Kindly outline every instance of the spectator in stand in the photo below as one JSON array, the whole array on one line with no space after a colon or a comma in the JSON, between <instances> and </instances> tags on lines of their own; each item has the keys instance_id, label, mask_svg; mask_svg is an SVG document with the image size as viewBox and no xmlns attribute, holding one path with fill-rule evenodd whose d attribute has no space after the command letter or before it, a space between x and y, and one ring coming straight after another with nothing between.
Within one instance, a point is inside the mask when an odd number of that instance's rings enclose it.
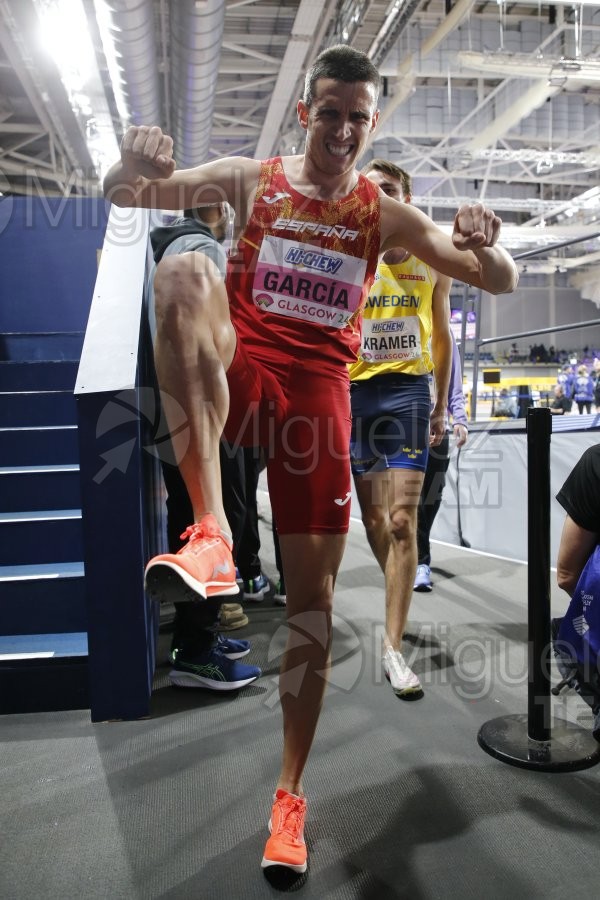
<instances>
[{"instance_id":1,"label":"spectator in stand","mask_svg":"<svg viewBox=\"0 0 600 900\"><path fill-rule=\"evenodd\" d=\"M594 403L596 412L600 410L600 358L595 357L593 361L593 367L591 375L594 382Z\"/></svg>"},{"instance_id":2,"label":"spectator in stand","mask_svg":"<svg viewBox=\"0 0 600 900\"><path fill-rule=\"evenodd\" d=\"M567 363L562 366L562 370L558 373L557 380L557 385L562 386L565 397L572 403L575 377L571 365ZM566 411L570 412L570 409Z\"/></svg>"},{"instance_id":3,"label":"spectator in stand","mask_svg":"<svg viewBox=\"0 0 600 900\"><path fill-rule=\"evenodd\" d=\"M584 410L587 414L591 414L591 406L594 399L594 382L588 371L587 366L581 364L577 371L577 376L575 380L573 397L578 406L579 414L583 414Z\"/></svg>"},{"instance_id":4,"label":"spectator in stand","mask_svg":"<svg viewBox=\"0 0 600 900\"><path fill-rule=\"evenodd\" d=\"M497 417L505 417L510 418L517 417L518 411L518 407L517 398L509 392L506 388L502 388L497 399L494 402L492 416Z\"/></svg>"},{"instance_id":5,"label":"spectator in stand","mask_svg":"<svg viewBox=\"0 0 600 900\"><path fill-rule=\"evenodd\" d=\"M549 408L552 414L565 414L571 412L572 402L565 395L563 386L561 384L557 384L554 389L555 398Z\"/></svg>"}]
</instances>

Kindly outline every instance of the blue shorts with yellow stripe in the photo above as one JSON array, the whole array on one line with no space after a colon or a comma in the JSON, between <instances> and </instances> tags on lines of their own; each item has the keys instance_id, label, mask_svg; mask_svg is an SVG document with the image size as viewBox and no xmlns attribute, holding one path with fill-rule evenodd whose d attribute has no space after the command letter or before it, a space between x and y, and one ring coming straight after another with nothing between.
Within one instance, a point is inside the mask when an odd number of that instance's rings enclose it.
<instances>
[{"instance_id":1,"label":"blue shorts with yellow stripe","mask_svg":"<svg viewBox=\"0 0 600 900\"><path fill-rule=\"evenodd\" d=\"M351 397L352 423L350 449L352 472L358 476L391 468L426 469L429 447L431 401L428 376L387 373L351 383Z\"/></svg>"}]
</instances>

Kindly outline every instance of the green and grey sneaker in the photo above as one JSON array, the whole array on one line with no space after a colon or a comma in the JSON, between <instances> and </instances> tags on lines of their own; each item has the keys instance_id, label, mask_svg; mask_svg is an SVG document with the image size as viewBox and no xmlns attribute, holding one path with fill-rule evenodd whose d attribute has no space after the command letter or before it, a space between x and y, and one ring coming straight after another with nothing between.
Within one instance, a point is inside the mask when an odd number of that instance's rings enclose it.
<instances>
[{"instance_id":1,"label":"green and grey sneaker","mask_svg":"<svg viewBox=\"0 0 600 900\"><path fill-rule=\"evenodd\" d=\"M236 660L242 658L250 653L250 641L243 639L234 639L217 634L216 637L216 642L213 648L217 650L230 660ZM173 666L178 656L185 652L181 648L177 648L173 641L169 655L168 660Z\"/></svg>"},{"instance_id":2,"label":"green and grey sneaker","mask_svg":"<svg viewBox=\"0 0 600 900\"><path fill-rule=\"evenodd\" d=\"M217 647L199 653L186 659L182 658L181 651L175 651L173 668L169 674L170 681L178 687L204 688L219 691L230 691L239 689L246 686L256 680L262 674L259 667L247 665L231 659L226 656Z\"/></svg>"},{"instance_id":3,"label":"green and grey sneaker","mask_svg":"<svg viewBox=\"0 0 600 900\"><path fill-rule=\"evenodd\" d=\"M287 601L285 583L283 577L281 577L278 582L273 598L275 604L282 606L286 606Z\"/></svg>"},{"instance_id":4,"label":"green and grey sneaker","mask_svg":"<svg viewBox=\"0 0 600 900\"><path fill-rule=\"evenodd\" d=\"M261 602L269 591L270 587L269 581L265 575L261 572L257 577L249 579L243 581L243 596L244 600L256 602Z\"/></svg>"}]
</instances>

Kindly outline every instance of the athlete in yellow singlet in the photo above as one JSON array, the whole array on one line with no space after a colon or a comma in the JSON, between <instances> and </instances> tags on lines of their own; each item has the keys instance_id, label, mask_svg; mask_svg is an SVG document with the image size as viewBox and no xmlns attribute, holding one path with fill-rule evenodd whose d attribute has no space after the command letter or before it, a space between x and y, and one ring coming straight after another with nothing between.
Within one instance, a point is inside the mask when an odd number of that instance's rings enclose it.
<instances>
[{"instance_id":1,"label":"athlete in yellow singlet","mask_svg":"<svg viewBox=\"0 0 600 900\"><path fill-rule=\"evenodd\" d=\"M406 700L422 697L422 684L402 656L402 639L408 615L417 564L417 511L430 446L437 447L444 435L452 352L449 322L449 293L451 281L400 247L384 252L364 309L360 352L356 363L350 367L352 415L351 464L368 540L385 576L386 606L386 630L383 649L383 669L397 695ZM410 203L410 176L390 161L375 159L362 171L389 196ZM435 400L431 411L429 375L435 368Z\"/></svg>"}]
</instances>

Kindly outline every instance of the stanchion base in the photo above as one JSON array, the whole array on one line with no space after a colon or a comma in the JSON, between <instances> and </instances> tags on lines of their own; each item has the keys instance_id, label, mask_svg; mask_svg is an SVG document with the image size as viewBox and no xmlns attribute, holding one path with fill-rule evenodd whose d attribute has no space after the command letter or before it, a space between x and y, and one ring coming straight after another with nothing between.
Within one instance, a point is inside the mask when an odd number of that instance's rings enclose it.
<instances>
[{"instance_id":1,"label":"stanchion base","mask_svg":"<svg viewBox=\"0 0 600 900\"><path fill-rule=\"evenodd\" d=\"M486 722L481 728L478 734L478 742L482 749L497 759L517 767L558 772L582 770L600 762L600 745L589 732L572 723L556 724L552 727L550 739L542 742L531 739L528 733L528 718L525 714L500 717Z\"/></svg>"}]
</instances>

